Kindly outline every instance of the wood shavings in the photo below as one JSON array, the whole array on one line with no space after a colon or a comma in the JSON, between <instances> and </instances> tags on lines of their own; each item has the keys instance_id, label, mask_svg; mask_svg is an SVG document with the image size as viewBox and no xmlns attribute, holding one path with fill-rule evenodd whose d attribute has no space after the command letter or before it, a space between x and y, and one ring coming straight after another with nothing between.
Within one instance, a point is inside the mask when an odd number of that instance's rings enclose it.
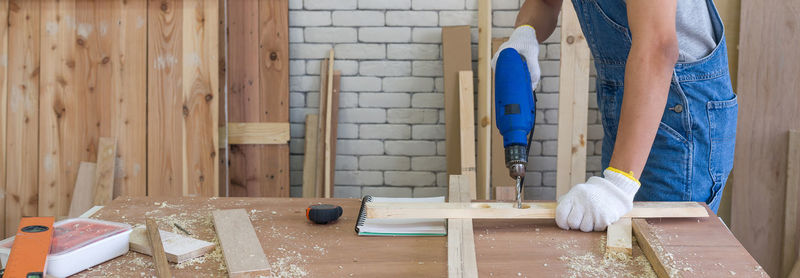
<instances>
[{"instance_id":1,"label":"wood shavings","mask_svg":"<svg viewBox=\"0 0 800 278\"><path fill-rule=\"evenodd\" d=\"M623 254L625 256L607 256L603 250L605 250L606 240L606 236L601 236L600 240L594 250L585 251L581 253L575 249L571 250L570 255L558 257L560 260L566 263L569 277L640 277L653 278L657 277L645 256L640 252L635 252L636 256L630 256ZM634 244L634 248L638 250L638 245ZM637 271L630 272L631 267Z\"/></svg>"}]
</instances>

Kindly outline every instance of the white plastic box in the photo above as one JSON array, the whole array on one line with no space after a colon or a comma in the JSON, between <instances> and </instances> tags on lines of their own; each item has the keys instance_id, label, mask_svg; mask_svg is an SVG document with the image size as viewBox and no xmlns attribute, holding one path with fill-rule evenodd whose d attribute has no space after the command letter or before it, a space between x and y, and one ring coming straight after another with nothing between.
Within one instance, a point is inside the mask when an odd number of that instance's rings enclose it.
<instances>
[{"instance_id":1,"label":"white plastic box","mask_svg":"<svg viewBox=\"0 0 800 278\"><path fill-rule=\"evenodd\" d=\"M59 221L54 224L54 233L50 253L47 258L46 271L47 276L66 277L126 253L129 249L129 238L132 228L128 224L104 221L86 218L76 218ZM0 259L5 268L13 243L14 236L0 241Z\"/></svg>"}]
</instances>

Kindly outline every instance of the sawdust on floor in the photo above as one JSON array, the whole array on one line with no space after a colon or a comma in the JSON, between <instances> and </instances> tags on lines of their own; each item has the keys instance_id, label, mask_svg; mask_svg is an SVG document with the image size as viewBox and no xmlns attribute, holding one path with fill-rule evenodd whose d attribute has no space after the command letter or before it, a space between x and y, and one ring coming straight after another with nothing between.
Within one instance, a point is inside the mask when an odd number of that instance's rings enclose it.
<instances>
[{"instance_id":1,"label":"sawdust on floor","mask_svg":"<svg viewBox=\"0 0 800 278\"><path fill-rule=\"evenodd\" d=\"M634 252L635 256L630 256L623 253L617 253L613 255L605 255L606 237L604 234L600 239L598 245L592 250L576 251L568 241L557 248L562 249L570 249L569 254L558 258L565 263L568 269L568 277L638 277L653 278L657 277L646 257L640 252ZM638 249L638 245L633 241L634 249ZM632 273L630 269L636 269Z\"/></svg>"}]
</instances>

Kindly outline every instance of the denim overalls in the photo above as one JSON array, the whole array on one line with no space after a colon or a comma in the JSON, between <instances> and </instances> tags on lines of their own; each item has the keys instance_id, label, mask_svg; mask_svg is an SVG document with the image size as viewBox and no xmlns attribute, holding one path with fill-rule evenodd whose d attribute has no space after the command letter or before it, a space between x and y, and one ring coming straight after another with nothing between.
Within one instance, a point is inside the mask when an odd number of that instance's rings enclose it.
<instances>
[{"instance_id":1,"label":"denim overalls","mask_svg":"<svg viewBox=\"0 0 800 278\"><path fill-rule=\"evenodd\" d=\"M699 201L708 203L713 211L717 211L724 186L733 164L738 104L737 98L732 89L729 73L723 26L713 2L707 0L717 45L711 54L691 63L677 63L674 69L667 102L656 137L640 180L642 185L635 197L636 201ZM604 129L604 136L602 148L602 168L608 167L616 138L622 101L626 60L631 46L631 34L628 27L626 7L624 1L572 0L593 57L597 73L597 99Z\"/></svg>"}]
</instances>

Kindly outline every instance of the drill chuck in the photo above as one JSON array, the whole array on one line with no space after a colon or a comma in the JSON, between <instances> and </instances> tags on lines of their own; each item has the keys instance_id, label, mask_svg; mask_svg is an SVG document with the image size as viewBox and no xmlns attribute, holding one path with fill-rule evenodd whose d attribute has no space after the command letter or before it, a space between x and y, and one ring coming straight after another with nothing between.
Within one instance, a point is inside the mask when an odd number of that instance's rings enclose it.
<instances>
[{"instance_id":1,"label":"drill chuck","mask_svg":"<svg viewBox=\"0 0 800 278\"><path fill-rule=\"evenodd\" d=\"M511 177L515 179L519 177L524 177L525 175L527 162L528 158L527 151L527 147L523 145L514 144L516 145L510 145L505 148L505 155L506 165L509 169L509 173Z\"/></svg>"}]
</instances>

